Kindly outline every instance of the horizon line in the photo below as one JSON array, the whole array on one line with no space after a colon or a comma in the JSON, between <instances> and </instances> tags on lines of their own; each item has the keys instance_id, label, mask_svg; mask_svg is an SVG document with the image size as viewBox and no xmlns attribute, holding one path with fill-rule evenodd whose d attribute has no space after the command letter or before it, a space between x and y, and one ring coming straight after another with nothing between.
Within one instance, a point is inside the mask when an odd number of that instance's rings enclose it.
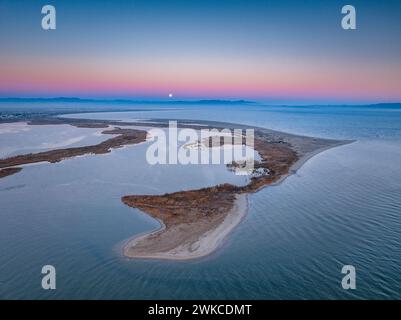
<instances>
[{"instance_id":1,"label":"horizon line","mask_svg":"<svg viewBox=\"0 0 401 320\"><path fill-rule=\"evenodd\" d=\"M28 101L32 102L49 101L79 102L103 102L134 103L195 103L205 103L228 104L263 104L268 103L279 106L285 106L290 105L287 103L279 103L279 101L271 102L258 100L236 99L184 99L174 100L174 98L162 99L141 99L119 98L91 98L69 97L62 96L58 97L0 97L0 102L19 102ZM353 103L349 102L325 103L318 103L314 102L308 103L303 102L291 104L292 106L296 105L303 106L344 106L351 105L349 106L368 105L396 105L401 104L401 101L375 102L359 102Z\"/></svg>"}]
</instances>

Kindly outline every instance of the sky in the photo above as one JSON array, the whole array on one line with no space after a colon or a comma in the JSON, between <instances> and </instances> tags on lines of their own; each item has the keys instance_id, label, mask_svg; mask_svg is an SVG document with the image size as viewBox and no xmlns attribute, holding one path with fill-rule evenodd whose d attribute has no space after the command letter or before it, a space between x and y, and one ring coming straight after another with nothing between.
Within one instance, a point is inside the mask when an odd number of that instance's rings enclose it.
<instances>
[{"instance_id":1,"label":"sky","mask_svg":"<svg viewBox=\"0 0 401 320\"><path fill-rule=\"evenodd\" d=\"M274 102L313 103L368 103L401 101L401 0L354 1L320 0L226 0L140 0L136 1L102 0L92 1L58 0L0 0L0 97L61 97L147 99L243 99ZM46 3L56 7L57 29L44 31L41 27L41 9ZM356 9L357 30L343 30L341 26L341 7L351 3Z\"/></svg>"}]
</instances>

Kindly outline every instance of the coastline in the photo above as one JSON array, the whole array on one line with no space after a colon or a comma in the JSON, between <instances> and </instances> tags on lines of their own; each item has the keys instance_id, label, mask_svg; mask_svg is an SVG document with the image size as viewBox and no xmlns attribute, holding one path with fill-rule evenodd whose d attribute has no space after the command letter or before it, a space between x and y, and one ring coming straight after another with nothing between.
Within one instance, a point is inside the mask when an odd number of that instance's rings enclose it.
<instances>
[{"instance_id":1,"label":"coastline","mask_svg":"<svg viewBox=\"0 0 401 320\"><path fill-rule=\"evenodd\" d=\"M107 135L112 135L112 137L106 140L94 145L56 149L41 152L18 155L2 159L0 159L0 169L4 173L6 168L10 172L8 175L0 174L0 178L20 172L22 167L25 165L37 164L46 162L51 163L55 163L63 161L67 159L93 154L97 155L110 153L114 149L118 149L130 145L134 145L147 141L147 132L142 130L134 129L122 129L119 127L115 127L112 129L105 130L100 133ZM92 127L97 127L100 125L93 125ZM18 167L18 170L14 169Z\"/></svg>"},{"instance_id":2,"label":"coastline","mask_svg":"<svg viewBox=\"0 0 401 320\"><path fill-rule=\"evenodd\" d=\"M177 260L182 261L202 258L210 255L220 248L224 241L239 224L248 213L249 205L248 193L236 194L236 199L233 206L227 214L223 221L219 225L215 225L214 228L200 235L197 241L186 242L171 250L157 252L157 241L153 246L147 247L155 251L150 253L142 252L135 252L135 248L139 243L148 241L152 243L152 238L155 238L167 229L161 218L156 218L161 224L160 228L149 233L136 236L126 241L122 249L123 255L128 258L133 259ZM288 177L295 173L310 159L316 155L330 149L352 143L355 141L342 141L337 143L319 148L304 155L291 165L287 174L282 175L280 178L270 184L262 185L253 192L257 192L266 187L280 185Z\"/></svg>"},{"instance_id":3,"label":"coastline","mask_svg":"<svg viewBox=\"0 0 401 320\"><path fill-rule=\"evenodd\" d=\"M298 160L291 166L288 174L284 175L279 179L268 186L272 186L277 186L284 182L288 177L294 174L307 162L315 156L328 150L338 147L350 144L356 142L356 140L348 140L350 141L345 141L339 142L336 144L320 148L310 153L305 155ZM267 187L267 186L263 186L263 187Z\"/></svg>"},{"instance_id":4,"label":"coastline","mask_svg":"<svg viewBox=\"0 0 401 320\"><path fill-rule=\"evenodd\" d=\"M198 240L180 244L181 245L172 250L147 254L145 253L132 253L130 249L140 242L152 236L156 236L167 228L161 219L157 219L161 225L161 227L149 233L139 235L129 239L123 244L122 252L125 257L132 259L144 259L167 260L191 260L205 257L215 252L224 243L226 239L237 226L238 226L248 213L248 197L245 193L237 196L233 207L221 223L216 225L209 231L203 234L198 234Z\"/></svg>"},{"instance_id":5,"label":"coastline","mask_svg":"<svg viewBox=\"0 0 401 320\"><path fill-rule=\"evenodd\" d=\"M264 174L257 176L251 176L249 183L244 186L226 184L195 190L181 191L163 195L137 195L123 196L121 199L124 204L138 209L159 221L161 227L146 234L137 235L127 240L123 246L123 255L129 258L183 260L197 259L209 255L217 250L232 231L246 215L248 210L248 195L257 192L266 187L278 185L300 168L310 159L316 155L329 149L354 142L309 137L296 135L263 128L255 128L255 151L259 153L262 161L256 161L255 168L266 170ZM103 120L99 121L86 119L70 121L66 118L35 120L31 125L58 124L69 124L77 127L106 128L101 134L110 134L115 136L96 145L83 147L59 149L34 154L22 155L0 160L0 177L17 173L25 166L46 162L54 163L70 158L84 156L91 154L109 154L113 149L123 148L133 144L145 143L149 138L143 127L165 127L166 120L157 120L145 123L137 122L128 123L112 121ZM249 126L218 122L197 120L196 126L223 128L228 126L232 131L234 127L249 128ZM181 128L193 127L192 121L184 120ZM135 127L135 129L120 128L122 126ZM9 168L17 165L21 168Z\"/></svg>"}]
</instances>

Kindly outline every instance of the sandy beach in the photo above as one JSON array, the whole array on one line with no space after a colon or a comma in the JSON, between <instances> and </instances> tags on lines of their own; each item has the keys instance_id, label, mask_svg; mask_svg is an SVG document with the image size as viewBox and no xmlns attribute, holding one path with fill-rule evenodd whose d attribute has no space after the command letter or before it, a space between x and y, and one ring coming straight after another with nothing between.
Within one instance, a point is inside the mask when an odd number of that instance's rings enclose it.
<instances>
[{"instance_id":1,"label":"sandy beach","mask_svg":"<svg viewBox=\"0 0 401 320\"><path fill-rule=\"evenodd\" d=\"M139 236L127 241L123 249L123 253L126 257L133 258L188 260L206 256L215 251L229 234L247 213L247 195L256 192L265 187L281 183L290 175L295 173L304 163L317 154L329 149L353 142L331 140L300 136L275 131L258 127L255 131L255 148L262 160L255 163L256 168L266 169L266 174L252 177L246 186L220 185L216 187L184 191L157 196L135 195L122 197L122 201L127 205L141 210L161 222L161 228L148 234ZM211 125L211 121L204 124Z\"/></svg>"},{"instance_id":2,"label":"sandy beach","mask_svg":"<svg viewBox=\"0 0 401 320\"><path fill-rule=\"evenodd\" d=\"M202 222L184 223L167 229L161 218L157 219L161 225L160 228L150 233L134 237L126 242L123 247L123 255L129 258L146 259L190 260L200 258L210 255L218 249L229 235L248 213L248 195L245 193L237 194L233 206L222 220L209 221L207 227L208 231L206 231ZM282 176L269 186L277 185L281 183L289 176L297 171L305 163L314 156L329 149L350 143L351 142L341 142L335 145L321 148L302 157L292 165L288 174ZM264 185L257 189L261 189L269 185Z\"/></svg>"},{"instance_id":3,"label":"sandy beach","mask_svg":"<svg viewBox=\"0 0 401 320\"><path fill-rule=\"evenodd\" d=\"M200 258L208 255L212 253L222 245L225 239L247 214L248 204L247 195L241 194L236 197L233 207L222 221L215 221L213 225L209 225L210 230L204 233L197 223L179 226L170 230L163 238L171 238L170 243L179 245L167 251L161 251L160 245L156 242L151 239L160 235L166 228L163 222L159 220L161 224L161 228L148 234L133 238L126 243L123 249L124 255L130 258L153 259L186 260ZM190 234L192 236L184 242L180 242Z\"/></svg>"},{"instance_id":4,"label":"sandy beach","mask_svg":"<svg viewBox=\"0 0 401 320\"><path fill-rule=\"evenodd\" d=\"M159 221L161 226L158 230L129 239L123 247L123 254L128 258L185 260L199 258L209 255L219 248L229 234L241 221L248 211L248 195L257 192L264 187L281 183L285 178L294 173L309 159L319 153L331 148L352 142L300 136L262 128L255 128L255 143L254 148L261 160L255 161L255 169L262 170L262 174L251 176L248 185L242 186L224 184L197 190L190 190L161 195L130 195L122 197L122 202L130 207L137 208ZM145 128L154 127L165 127L167 123L163 120L127 123L126 121L118 123L126 128L116 127L110 130L110 125L115 126L117 122L108 120L94 121L86 119L72 121L68 119L57 118L53 119L37 121L31 124L39 125L52 123L57 124L70 124L78 127L107 128L102 134L110 134L116 136L96 145L91 146L51 150L35 154L22 155L0 160L0 178L17 173L21 170L21 166L47 162L56 162L73 157L83 156L89 154L106 154L115 148L123 148L129 145L143 143L150 139ZM194 127L198 125L214 128L236 128L249 129L249 126L209 121L198 121ZM193 128L192 122L185 120L180 128ZM209 147L216 147L208 142L203 144ZM223 141L218 147L226 147Z\"/></svg>"}]
</instances>

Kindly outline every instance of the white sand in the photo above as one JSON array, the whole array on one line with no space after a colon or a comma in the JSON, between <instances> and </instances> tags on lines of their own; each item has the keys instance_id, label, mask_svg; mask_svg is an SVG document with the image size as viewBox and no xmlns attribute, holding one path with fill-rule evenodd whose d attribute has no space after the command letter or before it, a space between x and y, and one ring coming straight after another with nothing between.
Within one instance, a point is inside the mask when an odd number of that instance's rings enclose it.
<instances>
[{"instance_id":1,"label":"white sand","mask_svg":"<svg viewBox=\"0 0 401 320\"><path fill-rule=\"evenodd\" d=\"M179 260L186 260L204 257L214 252L219 247L222 245L225 239L229 234L242 220L245 217L248 210L248 202L246 193L235 196L237 197L233 207L227 215L222 223L215 228L201 235L195 242L185 243L169 251L157 253L153 253L148 255L134 255L136 256L129 255L130 258L160 259ZM164 226L161 222L162 226L161 228L149 234L145 234L130 241L126 244L125 249L132 247L143 239L164 229Z\"/></svg>"}]
</instances>

